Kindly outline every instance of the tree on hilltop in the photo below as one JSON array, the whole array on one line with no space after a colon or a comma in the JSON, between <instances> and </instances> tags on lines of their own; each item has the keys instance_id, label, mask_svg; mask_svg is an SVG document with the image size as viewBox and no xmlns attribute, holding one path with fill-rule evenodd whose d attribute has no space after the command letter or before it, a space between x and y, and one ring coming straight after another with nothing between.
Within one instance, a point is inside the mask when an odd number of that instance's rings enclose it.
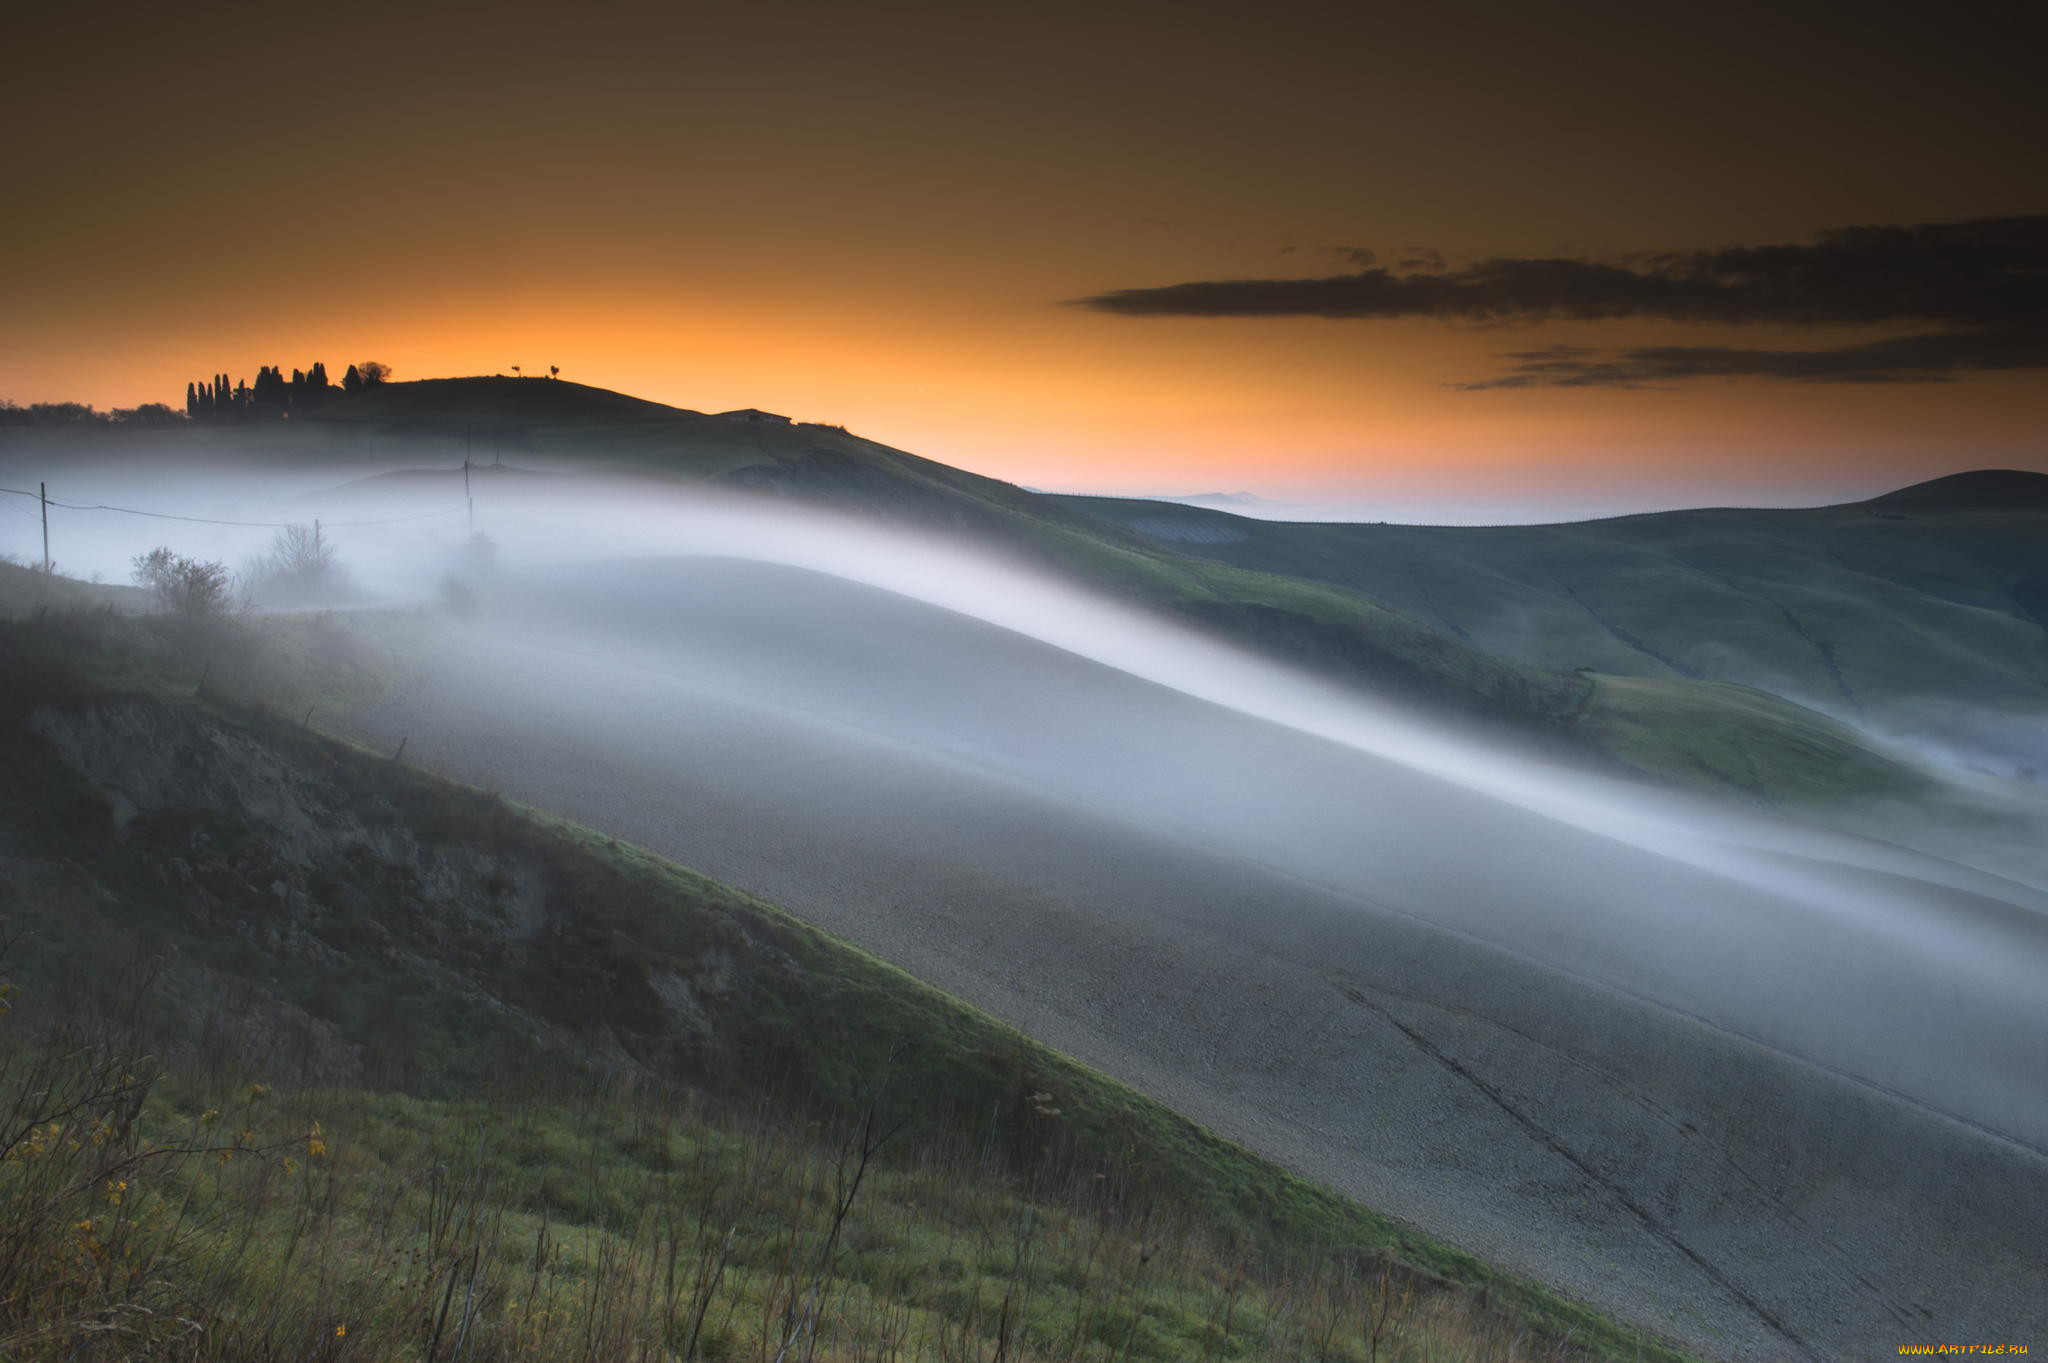
<instances>
[{"instance_id":1,"label":"tree on hilltop","mask_svg":"<svg viewBox=\"0 0 2048 1363\"><path fill-rule=\"evenodd\" d=\"M262 366L259 370L255 384L251 391L251 415L276 419L282 419L288 410L290 394L279 366Z\"/></svg>"},{"instance_id":2,"label":"tree on hilltop","mask_svg":"<svg viewBox=\"0 0 2048 1363\"><path fill-rule=\"evenodd\" d=\"M74 402L34 403L24 407L8 400L0 403L0 424L49 426L105 424L110 418L89 405Z\"/></svg>"},{"instance_id":3,"label":"tree on hilltop","mask_svg":"<svg viewBox=\"0 0 2048 1363\"><path fill-rule=\"evenodd\" d=\"M288 398L290 410L294 412L305 411L309 412L324 404L332 395L332 387L327 378L323 362L316 362L306 371L294 369L290 380Z\"/></svg>"},{"instance_id":4,"label":"tree on hilltop","mask_svg":"<svg viewBox=\"0 0 2048 1363\"><path fill-rule=\"evenodd\" d=\"M336 386L330 381L324 362L316 361L307 370L292 369L287 380L283 366L260 366L254 385L232 383L227 373L216 373L210 380L187 384L184 401L185 414L198 421L223 421L252 418L283 419L296 413L313 411L336 396ZM388 380L392 367L378 361L350 366L340 391L353 393Z\"/></svg>"},{"instance_id":5,"label":"tree on hilltop","mask_svg":"<svg viewBox=\"0 0 2048 1363\"><path fill-rule=\"evenodd\" d=\"M180 422L186 418L169 405L161 403L145 403L129 409L114 408L109 415L111 421L118 425L149 426L169 426Z\"/></svg>"}]
</instances>

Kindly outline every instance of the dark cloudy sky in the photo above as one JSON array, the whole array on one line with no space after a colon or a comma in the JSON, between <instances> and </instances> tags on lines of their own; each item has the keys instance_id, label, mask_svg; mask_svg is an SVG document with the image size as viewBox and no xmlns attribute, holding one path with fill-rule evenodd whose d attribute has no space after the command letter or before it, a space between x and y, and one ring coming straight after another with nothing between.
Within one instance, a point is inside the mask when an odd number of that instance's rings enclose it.
<instances>
[{"instance_id":1,"label":"dark cloudy sky","mask_svg":"<svg viewBox=\"0 0 2048 1363\"><path fill-rule=\"evenodd\" d=\"M755 405L835 422L935 457L1040 486L1153 491L1246 487L1275 496L1530 498L1757 496L1857 490L1984 463L2048 468L2043 23L2014 5L1953 4L1892 12L1851 4L1187 4L556 6L47 7L9 21L7 208L0 216L0 397L124 404L179 396L188 376L379 357L407 378L560 364L566 376L702 409Z\"/></svg>"}]
</instances>

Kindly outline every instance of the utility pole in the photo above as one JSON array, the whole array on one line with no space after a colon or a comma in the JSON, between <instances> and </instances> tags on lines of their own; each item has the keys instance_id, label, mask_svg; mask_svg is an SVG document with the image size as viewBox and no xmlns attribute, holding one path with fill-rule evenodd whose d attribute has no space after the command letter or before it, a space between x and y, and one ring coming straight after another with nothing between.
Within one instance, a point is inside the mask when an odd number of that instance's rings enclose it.
<instances>
[{"instance_id":1,"label":"utility pole","mask_svg":"<svg viewBox=\"0 0 2048 1363\"><path fill-rule=\"evenodd\" d=\"M39 497L41 512L43 551L43 571L46 579L51 575L52 569L49 546L47 482L39 482Z\"/></svg>"},{"instance_id":2,"label":"utility pole","mask_svg":"<svg viewBox=\"0 0 2048 1363\"><path fill-rule=\"evenodd\" d=\"M313 561L316 566L320 561L322 532L320 519L315 518L313 522L314 535L313 540Z\"/></svg>"},{"instance_id":3,"label":"utility pole","mask_svg":"<svg viewBox=\"0 0 2048 1363\"><path fill-rule=\"evenodd\" d=\"M474 507L470 484L470 460L466 454L463 469L467 512L468 534L473 539L475 534L474 527Z\"/></svg>"}]
</instances>

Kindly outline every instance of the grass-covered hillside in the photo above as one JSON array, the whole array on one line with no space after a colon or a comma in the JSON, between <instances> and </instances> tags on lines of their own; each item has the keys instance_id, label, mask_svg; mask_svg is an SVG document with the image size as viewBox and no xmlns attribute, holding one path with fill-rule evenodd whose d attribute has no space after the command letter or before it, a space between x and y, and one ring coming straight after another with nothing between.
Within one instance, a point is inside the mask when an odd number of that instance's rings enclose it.
<instances>
[{"instance_id":1,"label":"grass-covered hillside","mask_svg":"<svg viewBox=\"0 0 2048 1363\"><path fill-rule=\"evenodd\" d=\"M425 616L178 621L86 607L0 620L0 901L10 925L0 964L0 1357L11 1359L1296 1359L1667 1358L1612 1325L1304 1182L776 908L619 843L318 733L317 715L372 690L435 623Z\"/></svg>"},{"instance_id":2,"label":"grass-covered hillside","mask_svg":"<svg viewBox=\"0 0 2048 1363\"><path fill-rule=\"evenodd\" d=\"M1862 503L1812 509L1682 511L1560 525L1485 527L1275 523L1161 502L1065 497L1059 503L1191 555L1244 569L1285 574L1356 589L1502 657L1549 668L1671 680L1711 680L1743 684L1897 733L1939 741L2007 771L2048 766L2037 718L2048 711L2048 474L1987 471L1944 478Z\"/></svg>"}]
</instances>

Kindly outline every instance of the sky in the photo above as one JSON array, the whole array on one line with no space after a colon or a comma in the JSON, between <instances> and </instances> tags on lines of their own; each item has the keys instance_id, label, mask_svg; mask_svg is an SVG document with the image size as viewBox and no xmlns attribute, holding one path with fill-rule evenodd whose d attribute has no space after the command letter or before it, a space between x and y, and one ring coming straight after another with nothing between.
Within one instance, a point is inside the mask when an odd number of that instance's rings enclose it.
<instances>
[{"instance_id":1,"label":"sky","mask_svg":"<svg viewBox=\"0 0 2048 1363\"><path fill-rule=\"evenodd\" d=\"M0 215L0 399L180 402L187 379L378 358L402 378L539 370L703 411L752 406L839 424L905 449L1035 487L1129 493L1251 492L1289 504L1527 506L1567 513L1623 506L1830 499L1984 465L2048 469L2048 180L2039 171L2048 108L2037 87L2045 21L2017 6L1964 3L1903 11L1796 0L1701 7L1630 4L868 4L398 6L371 2L342 9L99 7L89 17L47 5L10 20L8 211Z\"/></svg>"}]
</instances>

